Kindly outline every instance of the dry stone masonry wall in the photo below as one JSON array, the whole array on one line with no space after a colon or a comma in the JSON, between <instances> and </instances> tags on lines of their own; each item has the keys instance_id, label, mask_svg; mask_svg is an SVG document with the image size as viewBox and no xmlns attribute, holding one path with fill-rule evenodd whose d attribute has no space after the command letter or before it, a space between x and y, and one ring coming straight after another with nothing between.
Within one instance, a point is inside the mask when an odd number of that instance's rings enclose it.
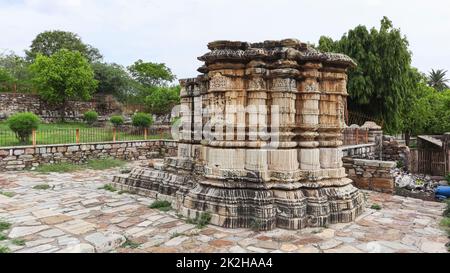
<instances>
[{"instance_id":1,"label":"dry stone masonry wall","mask_svg":"<svg viewBox=\"0 0 450 273\"><path fill-rule=\"evenodd\" d=\"M38 95L19 93L0 93L0 120L6 119L10 115L20 112L32 112L38 115L46 122L54 122L60 120L60 114L57 108L51 105L49 105L40 99ZM68 104L66 111L66 121L82 121L83 115L86 111L92 110L96 110L102 114L107 114L100 111L99 106L96 102L92 101L82 102L84 101L73 101Z\"/></svg>"},{"instance_id":2,"label":"dry stone masonry wall","mask_svg":"<svg viewBox=\"0 0 450 273\"><path fill-rule=\"evenodd\" d=\"M360 159L348 157L343 157L344 166L347 170L349 176L354 182L357 187L361 189L365 189L380 192L393 194L395 191L395 179L394 175L392 171L396 166L396 162L384 161L372 160Z\"/></svg>"},{"instance_id":3,"label":"dry stone masonry wall","mask_svg":"<svg viewBox=\"0 0 450 273\"><path fill-rule=\"evenodd\" d=\"M175 141L155 140L149 141L114 142L83 144L53 145L20 147L0 148L0 171L17 170L22 170L27 168L36 167L42 164L48 164L64 162L69 162L77 164L85 162L90 159L108 158L112 158L128 160L142 160L156 158L160 158L166 156L173 156L177 154L177 144Z\"/></svg>"}]
</instances>

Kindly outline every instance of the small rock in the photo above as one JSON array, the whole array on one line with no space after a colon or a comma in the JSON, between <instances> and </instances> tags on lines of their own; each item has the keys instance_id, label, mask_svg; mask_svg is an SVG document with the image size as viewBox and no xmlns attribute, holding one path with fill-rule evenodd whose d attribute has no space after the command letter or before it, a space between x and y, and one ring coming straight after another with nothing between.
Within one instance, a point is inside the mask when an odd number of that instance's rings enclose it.
<instances>
[{"instance_id":1,"label":"small rock","mask_svg":"<svg viewBox=\"0 0 450 273\"><path fill-rule=\"evenodd\" d=\"M72 246L70 246L60 251L57 252L59 253L95 253L95 247L89 244L83 243L84 244L79 244Z\"/></svg>"},{"instance_id":2,"label":"small rock","mask_svg":"<svg viewBox=\"0 0 450 273\"><path fill-rule=\"evenodd\" d=\"M125 237L119 234L113 233L105 233L105 234L98 232L96 232L85 237L86 240L94 245L96 251L102 253L108 252L120 246L126 241Z\"/></svg>"},{"instance_id":3,"label":"small rock","mask_svg":"<svg viewBox=\"0 0 450 273\"><path fill-rule=\"evenodd\" d=\"M180 245L182 243L188 239L189 239L189 237L183 236L178 236L180 237L176 237L166 242L164 245L167 246L171 247Z\"/></svg>"},{"instance_id":4,"label":"small rock","mask_svg":"<svg viewBox=\"0 0 450 273\"><path fill-rule=\"evenodd\" d=\"M9 234L9 237L12 238L17 238L33 234L49 228L47 225L40 225L42 226L38 226L20 227L14 227Z\"/></svg>"}]
</instances>

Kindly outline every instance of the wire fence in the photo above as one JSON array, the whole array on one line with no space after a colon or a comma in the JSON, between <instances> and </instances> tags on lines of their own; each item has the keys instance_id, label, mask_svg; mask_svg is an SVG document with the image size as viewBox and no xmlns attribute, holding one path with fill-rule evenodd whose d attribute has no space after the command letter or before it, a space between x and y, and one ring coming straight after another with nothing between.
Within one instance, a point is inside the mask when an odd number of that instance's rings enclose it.
<instances>
[{"instance_id":1,"label":"wire fence","mask_svg":"<svg viewBox=\"0 0 450 273\"><path fill-rule=\"evenodd\" d=\"M82 143L105 142L130 141L158 139L171 139L170 130L164 129L138 128L132 128L120 129L112 127L108 127L104 128L79 128L73 129L69 128L65 129L50 129L34 130L27 140L21 142L14 132L10 130L0 130L0 147L15 146L42 145L65 144L77 144Z\"/></svg>"},{"instance_id":2,"label":"wire fence","mask_svg":"<svg viewBox=\"0 0 450 273\"><path fill-rule=\"evenodd\" d=\"M360 113L356 112L349 111L348 114L347 121L347 125L349 126L355 124L361 126L366 122L368 121L372 121L383 127L384 123L382 119L372 117L365 114Z\"/></svg>"}]
</instances>

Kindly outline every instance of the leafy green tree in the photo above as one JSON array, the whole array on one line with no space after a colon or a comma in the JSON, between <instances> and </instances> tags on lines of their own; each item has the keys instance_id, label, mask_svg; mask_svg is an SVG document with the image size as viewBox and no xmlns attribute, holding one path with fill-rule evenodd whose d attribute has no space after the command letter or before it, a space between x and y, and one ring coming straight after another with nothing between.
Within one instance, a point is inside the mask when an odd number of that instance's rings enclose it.
<instances>
[{"instance_id":1,"label":"leafy green tree","mask_svg":"<svg viewBox=\"0 0 450 273\"><path fill-rule=\"evenodd\" d=\"M28 92L32 91L31 78L29 71L29 63L22 57L17 55L12 52L5 54L0 54L0 67L7 71L10 77L8 81L9 89L12 87L13 91L22 92Z\"/></svg>"},{"instance_id":2,"label":"leafy green tree","mask_svg":"<svg viewBox=\"0 0 450 273\"><path fill-rule=\"evenodd\" d=\"M407 109L409 110L403 111L402 115L403 131L405 135L406 144L409 145L411 135L417 135L425 133L427 131L427 127L433 115L433 108L428 97L437 91L427 85L422 81L412 92L406 103Z\"/></svg>"},{"instance_id":3,"label":"leafy green tree","mask_svg":"<svg viewBox=\"0 0 450 273\"><path fill-rule=\"evenodd\" d=\"M373 117L383 119L388 132L399 132L401 128L401 114L404 109L404 102L417 83L415 78L411 76L411 53L408 48L409 44L406 37L402 35L399 29L393 27L392 22L385 16L381 21L380 29L373 28L369 30L364 26L360 25L350 31L339 40L335 41L327 37L321 37L319 43L319 50L337 52L346 54L353 58L358 64L356 68L349 71L348 91L350 95L348 105L350 110L364 113Z\"/></svg>"},{"instance_id":4,"label":"leafy green tree","mask_svg":"<svg viewBox=\"0 0 450 273\"><path fill-rule=\"evenodd\" d=\"M427 126L425 132L429 134L442 134L446 132L450 132L450 90L444 90L446 91L438 92L436 91L427 96L430 106L431 104L432 113L431 117Z\"/></svg>"},{"instance_id":5,"label":"leafy green tree","mask_svg":"<svg viewBox=\"0 0 450 273\"><path fill-rule=\"evenodd\" d=\"M10 82L12 78L10 74L9 74L7 70L1 67L0 68L0 83L5 83Z\"/></svg>"},{"instance_id":6,"label":"leafy green tree","mask_svg":"<svg viewBox=\"0 0 450 273\"><path fill-rule=\"evenodd\" d=\"M161 63L143 62L142 60L138 60L132 65L128 67L128 71L129 70L133 78L142 84L148 87L159 86L163 86L174 80L176 78L171 71L165 64Z\"/></svg>"},{"instance_id":7,"label":"leafy green tree","mask_svg":"<svg viewBox=\"0 0 450 273\"><path fill-rule=\"evenodd\" d=\"M171 87L158 87L152 88L150 95L145 98L145 102L148 107L150 112L156 114L165 114L170 113L172 108L180 102L180 86L175 86Z\"/></svg>"},{"instance_id":8,"label":"leafy green tree","mask_svg":"<svg viewBox=\"0 0 450 273\"><path fill-rule=\"evenodd\" d=\"M132 80L128 74L123 67L117 64L112 63L112 64L96 62L92 64L92 67L95 75L95 79L99 82L97 90L97 93L104 94L111 94L118 98L122 100L126 97L131 88L132 83L131 82Z\"/></svg>"},{"instance_id":9,"label":"leafy green tree","mask_svg":"<svg viewBox=\"0 0 450 273\"><path fill-rule=\"evenodd\" d=\"M77 51L71 51L63 49L49 57L42 55L38 55L35 62L30 67L33 74L33 80L37 88L42 99L59 107L62 121L64 121L66 108L70 100L89 100L97 86L97 82L94 78L94 73L87 59L83 57L81 53Z\"/></svg>"},{"instance_id":10,"label":"leafy green tree","mask_svg":"<svg viewBox=\"0 0 450 273\"><path fill-rule=\"evenodd\" d=\"M439 92L433 88L428 86L425 81L421 81L416 89L414 89L407 103L407 109L403 114L402 118L403 122L403 129L405 133L407 144L409 144L409 135L430 134L441 134L450 131L450 90Z\"/></svg>"},{"instance_id":11,"label":"leafy green tree","mask_svg":"<svg viewBox=\"0 0 450 273\"><path fill-rule=\"evenodd\" d=\"M32 42L30 49L25 52L29 60L34 60L39 53L45 56L50 56L54 54L62 49L66 49L72 51L78 51L86 58L91 62L97 61L103 58L101 54L100 54L99 50L95 48L90 45L83 43L80 37L76 34L71 32L55 30L56 31L46 31L39 34L37 36Z\"/></svg>"},{"instance_id":12,"label":"leafy green tree","mask_svg":"<svg viewBox=\"0 0 450 273\"><path fill-rule=\"evenodd\" d=\"M449 80L446 76L447 71L440 69L436 70L432 69L429 74L428 77L428 85L434 88L438 91L444 91L445 89L449 89L449 87L446 83L450 81Z\"/></svg>"}]
</instances>

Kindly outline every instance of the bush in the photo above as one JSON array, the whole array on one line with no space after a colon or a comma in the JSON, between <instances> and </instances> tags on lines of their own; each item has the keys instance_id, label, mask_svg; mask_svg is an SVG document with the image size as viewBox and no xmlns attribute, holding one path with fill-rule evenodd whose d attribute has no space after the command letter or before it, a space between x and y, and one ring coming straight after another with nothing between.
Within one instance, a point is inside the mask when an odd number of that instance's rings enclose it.
<instances>
[{"instance_id":1,"label":"bush","mask_svg":"<svg viewBox=\"0 0 450 273\"><path fill-rule=\"evenodd\" d=\"M445 176L445 180L450 183L450 173L449 173Z\"/></svg>"},{"instance_id":2,"label":"bush","mask_svg":"<svg viewBox=\"0 0 450 273\"><path fill-rule=\"evenodd\" d=\"M95 111L86 111L88 112L84 113L84 120L85 120L87 124L91 125L98 120L98 113Z\"/></svg>"},{"instance_id":3,"label":"bush","mask_svg":"<svg viewBox=\"0 0 450 273\"><path fill-rule=\"evenodd\" d=\"M198 214L195 219L189 218L187 221L187 223L191 224L195 224L198 229L201 229L205 227L210 223L211 219L211 213L209 212L201 212L199 216Z\"/></svg>"},{"instance_id":4,"label":"bush","mask_svg":"<svg viewBox=\"0 0 450 273\"><path fill-rule=\"evenodd\" d=\"M172 209L171 205L172 204L168 201L155 200L148 208L157 209L161 211L168 211Z\"/></svg>"},{"instance_id":5,"label":"bush","mask_svg":"<svg viewBox=\"0 0 450 273\"><path fill-rule=\"evenodd\" d=\"M110 122L112 123L114 127L117 127L123 124L124 124L124 118L121 116L111 116L110 118Z\"/></svg>"},{"instance_id":6,"label":"bush","mask_svg":"<svg viewBox=\"0 0 450 273\"><path fill-rule=\"evenodd\" d=\"M17 138L20 142L24 144L28 142L33 130L36 130L39 126L40 118L33 113L29 112L25 112L21 113L18 113L10 117L7 121L9 127L15 134Z\"/></svg>"},{"instance_id":7,"label":"bush","mask_svg":"<svg viewBox=\"0 0 450 273\"><path fill-rule=\"evenodd\" d=\"M150 114L142 113L135 113L132 118L132 122L133 126L138 127L145 128L151 126L153 123L153 119L151 115Z\"/></svg>"}]
</instances>

